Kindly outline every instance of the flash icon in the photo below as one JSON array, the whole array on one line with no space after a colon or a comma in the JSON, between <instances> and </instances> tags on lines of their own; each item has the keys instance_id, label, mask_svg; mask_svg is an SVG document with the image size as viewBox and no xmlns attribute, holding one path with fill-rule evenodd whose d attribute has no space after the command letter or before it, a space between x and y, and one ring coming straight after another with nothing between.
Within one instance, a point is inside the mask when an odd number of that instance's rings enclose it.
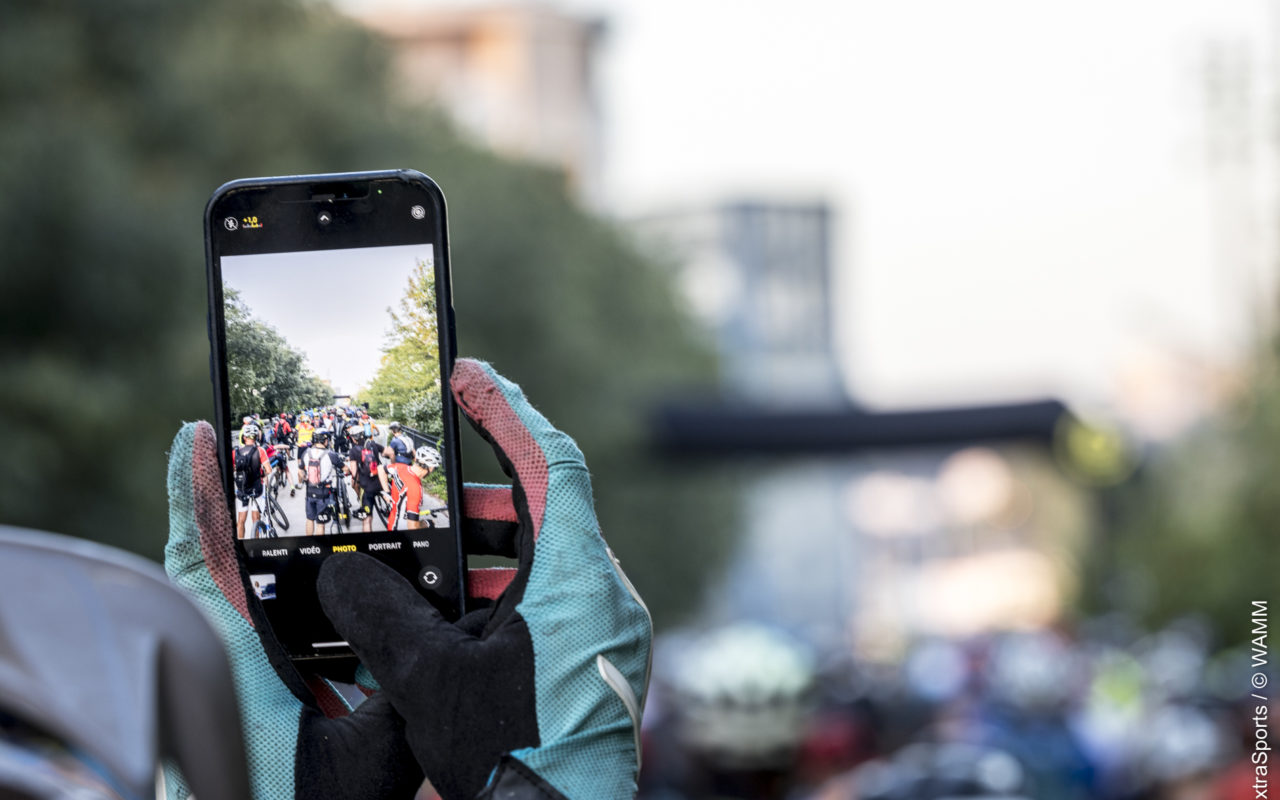
<instances>
[{"instance_id":1,"label":"flash icon","mask_svg":"<svg viewBox=\"0 0 1280 800\"><path fill-rule=\"evenodd\" d=\"M229 216L224 219L224 227L229 231L235 231L239 226L238 220L234 217Z\"/></svg>"}]
</instances>

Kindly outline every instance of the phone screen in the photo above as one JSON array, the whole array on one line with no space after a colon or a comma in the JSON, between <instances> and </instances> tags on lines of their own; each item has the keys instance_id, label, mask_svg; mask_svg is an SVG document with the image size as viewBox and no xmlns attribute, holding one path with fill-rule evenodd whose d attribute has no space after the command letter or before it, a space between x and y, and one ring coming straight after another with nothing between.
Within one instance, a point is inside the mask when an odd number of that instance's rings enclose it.
<instances>
[{"instance_id":1,"label":"phone screen","mask_svg":"<svg viewBox=\"0 0 1280 800\"><path fill-rule=\"evenodd\" d=\"M460 613L460 575L455 516L457 485L456 426L446 386L452 351L452 319L444 282L442 202L437 216L413 184L352 183L355 204L332 200L304 201L287 192L253 189L214 198L209 217L211 260L220 295L224 466L233 507L234 533L243 552L251 585L281 642L294 658L336 656L350 653L319 609L314 582L324 558L339 552L366 552L398 570L448 615Z\"/></svg>"}]
</instances>

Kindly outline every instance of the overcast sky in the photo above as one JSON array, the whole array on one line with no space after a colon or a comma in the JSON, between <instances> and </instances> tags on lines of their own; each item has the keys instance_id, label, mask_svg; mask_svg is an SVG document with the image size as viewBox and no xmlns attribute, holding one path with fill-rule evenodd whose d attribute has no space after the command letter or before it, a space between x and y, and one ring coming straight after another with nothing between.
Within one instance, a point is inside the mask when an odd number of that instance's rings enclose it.
<instances>
[{"instance_id":1,"label":"overcast sky","mask_svg":"<svg viewBox=\"0 0 1280 800\"><path fill-rule=\"evenodd\" d=\"M977 0L551 0L551 6L604 19L607 29L598 66L606 191L612 208L623 218L740 197L826 199L838 213L835 249L838 356L851 389L863 400L897 405L1050 394L1077 402L1104 404L1115 394L1120 375L1154 351L1225 363L1238 356L1249 333L1248 303L1269 303L1276 159L1262 146L1232 171L1207 169L1205 154L1212 139L1202 69L1211 45L1227 46L1245 67L1244 111L1231 124L1261 143L1275 94L1271 0L1077 0L1067 3ZM494 5L490 0L344 0L351 5Z\"/></svg>"},{"instance_id":2,"label":"overcast sky","mask_svg":"<svg viewBox=\"0 0 1280 800\"><path fill-rule=\"evenodd\" d=\"M252 315L275 328L291 345L305 354L309 367L320 377L330 381L338 394L354 393L375 375L391 325L388 309L397 308L417 259L432 264L432 244L415 245L224 257L221 262L224 284L239 290Z\"/></svg>"},{"instance_id":3,"label":"overcast sky","mask_svg":"<svg viewBox=\"0 0 1280 800\"><path fill-rule=\"evenodd\" d=\"M1119 371L1150 347L1223 359L1240 350L1249 300L1260 301L1260 254L1240 233L1261 228L1275 174L1267 152L1232 175L1205 169L1206 104L1201 75L1208 41L1224 42L1253 59L1254 77L1273 66L1265 49L1273 23L1264 0L1081 0L1069 3L1036 3L1023 0L901 0L868 2L669 0L573 0L562 7L598 12L608 20L601 86L608 186L623 215L733 196L826 197L840 214L836 242L838 338L850 386L865 399L890 403L927 403L950 398L1051 394L1087 401L1106 400ZM1245 126L1261 129L1270 83L1255 83Z\"/></svg>"}]
</instances>

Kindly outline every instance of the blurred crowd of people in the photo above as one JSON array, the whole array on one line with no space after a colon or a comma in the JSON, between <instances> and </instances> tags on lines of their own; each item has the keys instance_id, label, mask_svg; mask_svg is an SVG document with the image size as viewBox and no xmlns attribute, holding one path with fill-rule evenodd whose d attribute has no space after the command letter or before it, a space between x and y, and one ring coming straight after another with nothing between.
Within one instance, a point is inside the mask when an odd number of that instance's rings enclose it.
<instances>
[{"instance_id":1,"label":"blurred crowd of people","mask_svg":"<svg viewBox=\"0 0 1280 800\"><path fill-rule=\"evenodd\" d=\"M658 641L656 677L645 719L645 745L640 797L650 800L933 800L968 797L1038 800L1241 800L1254 797L1253 741L1256 700L1250 698L1250 657L1246 651L1214 649L1212 632L1198 620L1182 619L1155 633L1142 632L1122 617L1110 616L1065 629L1012 631L957 638L918 638L893 662L878 663L813 649L776 630L745 623L701 633L675 633Z\"/></svg>"}]
</instances>

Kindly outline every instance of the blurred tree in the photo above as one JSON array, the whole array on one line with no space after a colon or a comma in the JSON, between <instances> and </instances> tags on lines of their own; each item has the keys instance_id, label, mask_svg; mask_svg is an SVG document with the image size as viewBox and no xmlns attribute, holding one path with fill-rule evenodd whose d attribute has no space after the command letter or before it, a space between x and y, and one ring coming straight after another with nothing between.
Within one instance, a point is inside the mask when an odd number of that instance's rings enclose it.
<instances>
[{"instance_id":1,"label":"blurred tree","mask_svg":"<svg viewBox=\"0 0 1280 800\"><path fill-rule=\"evenodd\" d=\"M1183 615L1207 618L1226 644L1240 644L1250 638L1252 600L1280 600L1275 572L1280 560L1280 400L1280 342L1280 337L1260 351L1243 389L1219 415L1208 420L1180 440L1156 453L1136 478L1105 495L1107 539L1091 551L1093 560L1087 566L1085 606L1091 612L1127 611L1153 628Z\"/></svg>"},{"instance_id":2,"label":"blurred tree","mask_svg":"<svg viewBox=\"0 0 1280 800\"><path fill-rule=\"evenodd\" d=\"M449 197L460 352L489 359L580 443L593 469L602 527L661 622L687 609L727 547L733 503L726 487L706 475L652 458L643 447L644 414L655 395L712 380L714 363L675 300L668 274L637 252L616 226L586 213L570 199L562 174L503 160L465 143L437 111L406 106L394 94L383 44L324 4L293 0L70 0L58 3L4 3L0 41L0 414L8 421L8 456L0 470L2 521L104 540L159 559L166 536L165 451L180 421L211 416L200 212L213 187L234 177L411 166L433 175ZM465 444L464 469L470 479L501 477L474 436Z\"/></svg>"},{"instance_id":3,"label":"blurred tree","mask_svg":"<svg viewBox=\"0 0 1280 800\"><path fill-rule=\"evenodd\" d=\"M230 412L233 425L247 415L256 412L272 416L282 411L326 405L332 403L332 390L307 368L304 353L293 348L273 327L253 317L235 289L227 286L224 293L224 316L226 335Z\"/></svg>"},{"instance_id":4,"label":"blurred tree","mask_svg":"<svg viewBox=\"0 0 1280 800\"><path fill-rule=\"evenodd\" d=\"M388 309L392 326L378 370L367 389L361 390L360 400L369 403L370 412L376 417L386 419L395 418L421 431L439 436L443 431L437 319L437 308L432 269L419 260L409 278L405 294L401 301L399 314Z\"/></svg>"}]
</instances>

